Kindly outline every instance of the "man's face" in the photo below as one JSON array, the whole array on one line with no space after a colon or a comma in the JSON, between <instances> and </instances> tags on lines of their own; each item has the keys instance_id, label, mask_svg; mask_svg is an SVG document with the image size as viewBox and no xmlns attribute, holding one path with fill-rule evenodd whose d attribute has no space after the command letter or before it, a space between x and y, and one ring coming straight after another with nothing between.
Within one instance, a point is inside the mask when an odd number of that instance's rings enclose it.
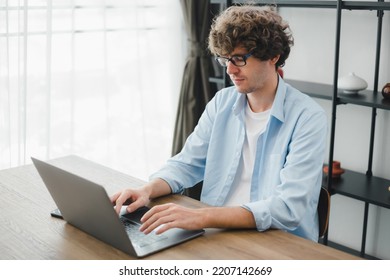
<instances>
[{"instance_id":1,"label":"man's face","mask_svg":"<svg viewBox=\"0 0 390 280\"><path fill-rule=\"evenodd\" d=\"M245 94L261 92L267 85L271 79L275 78L276 76L275 64L277 60L274 63L274 59L263 61L253 56L249 56L246 61L246 65L241 67L235 66L232 62L228 62L226 72L230 77L239 92ZM237 47L229 56L229 57L237 55L242 56L247 54L248 52L245 48Z\"/></svg>"}]
</instances>

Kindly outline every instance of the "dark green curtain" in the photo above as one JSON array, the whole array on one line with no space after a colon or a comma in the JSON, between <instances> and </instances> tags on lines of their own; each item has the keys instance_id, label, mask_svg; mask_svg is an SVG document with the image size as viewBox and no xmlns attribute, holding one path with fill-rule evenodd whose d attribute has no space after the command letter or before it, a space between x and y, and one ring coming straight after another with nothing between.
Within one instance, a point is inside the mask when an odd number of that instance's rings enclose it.
<instances>
[{"instance_id":1,"label":"dark green curtain","mask_svg":"<svg viewBox=\"0 0 390 280\"><path fill-rule=\"evenodd\" d=\"M210 73L210 57L207 51L207 39L210 27L210 5L209 0L180 0L188 39L189 50L189 54L187 58L183 75L175 126L172 150L172 156L180 152L187 138L196 125L207 103L212 97L209 80ZM185 194L191 197L199 199L201 184L197 186L187 190Z\"/></svg>"}]
</instances>

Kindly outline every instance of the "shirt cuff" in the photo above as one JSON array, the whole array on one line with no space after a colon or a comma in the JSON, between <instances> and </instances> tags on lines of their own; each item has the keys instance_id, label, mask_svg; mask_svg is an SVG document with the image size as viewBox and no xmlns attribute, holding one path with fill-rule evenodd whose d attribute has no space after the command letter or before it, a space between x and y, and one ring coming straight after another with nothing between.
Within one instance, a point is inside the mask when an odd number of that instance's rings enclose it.
<instances>
[{"instance_id":1,"label":"shirt cuff","mask_svg":"<svg viewBox=\"0 0 390 280\"><path fill-rule=\"evenodd\" d=\"M251 212L252 212L253 215L255 220L256 226L259 231L264 231L270 228L272 224L272 219L270 211L268 206L266 202L264 201L260 201L262 202L256 202L248 203L241 206Z\"/></svg>"},{"instance_id":2,"label":"shirt cuff","mask_svg":"<svg viewBox=\"0 0 390 280\"><path fill-rule=\"evenodd\" d=\"M166 181L169 186L170 187L173 194L181 193L183 191L183 187L176 181L173 179L169 179L172 177L168 176L165 172L157 172L153 174L149 177L149 179L150 181L158 178L163 180Z\"/></svg>"}]
</instances>

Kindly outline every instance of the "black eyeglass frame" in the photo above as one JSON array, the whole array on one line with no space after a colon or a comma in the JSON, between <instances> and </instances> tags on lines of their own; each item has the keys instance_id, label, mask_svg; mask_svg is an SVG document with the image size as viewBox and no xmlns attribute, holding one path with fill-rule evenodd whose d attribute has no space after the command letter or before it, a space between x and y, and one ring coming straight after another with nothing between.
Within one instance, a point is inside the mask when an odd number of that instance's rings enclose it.
<instances>
[{"instance_id":1,"label":"black eyeglass frame","mask_svg":"<svg viewBox=\"0 0 390 280\"><path fill-rule=\"evenodd\" d=\"M249 57L252 56L255 50L252 50L252 51L245 55L234 55L231 57L230 58L221 56L215 56L215 59L221 66L226 67L227 67L227 63L230 62L234 65L238 67L242 67L246 65L246 62ZM238 58L242 60L238 60L238 62L243 63L242 66L240 63L238 66L237 61L233 60ZM224 60L221 62L220 58Z\"/></svg>"}]
</instances>

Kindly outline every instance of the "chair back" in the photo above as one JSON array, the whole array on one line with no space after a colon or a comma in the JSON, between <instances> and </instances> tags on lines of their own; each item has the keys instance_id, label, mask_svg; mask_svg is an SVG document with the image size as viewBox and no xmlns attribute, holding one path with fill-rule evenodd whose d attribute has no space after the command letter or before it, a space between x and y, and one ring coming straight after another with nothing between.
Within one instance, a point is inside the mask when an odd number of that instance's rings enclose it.
<instances>
[{"instance_id":1,"label":"chair back","mask_svg":"<svg viewBox=\"0 0 390 280\"><path fill-rule=\"evenodd\" d=\"M326 188L322 187L321 188L319 198L318 206L317 207L319 223L319 238L323 237L327 231L328 227L330 210L330 197L329 193Z\"/></svg>"}]
</instances>

